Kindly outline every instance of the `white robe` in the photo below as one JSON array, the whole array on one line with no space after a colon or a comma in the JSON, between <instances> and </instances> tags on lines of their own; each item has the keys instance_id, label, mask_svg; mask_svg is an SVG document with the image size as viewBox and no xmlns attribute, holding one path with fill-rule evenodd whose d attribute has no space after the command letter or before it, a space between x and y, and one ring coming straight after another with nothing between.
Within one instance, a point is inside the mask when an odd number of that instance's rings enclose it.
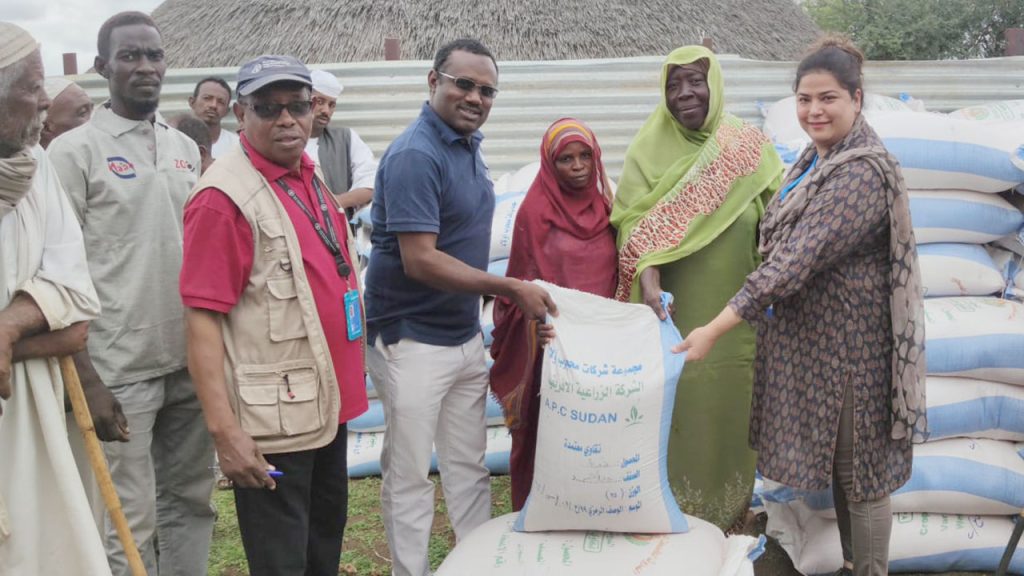
<instances>
[{"instance_id":1,"label":"white robe","mask_svg":"<svg viewBox=\"0 0 1024 576\"><path fill-rule=\"evenodd\" d=\"M0 418L0 576L65 574L110 576L110 572L101 540L70 448L64 410L63 382L56 359L33 359L12 365L12 397L3 403ZM41 309L51 330L62 329L76 322L96 318L100 306L88 272L81 232L64 192L41 147L32 150L38 166L32 189L0 223L0 309L6 307L17 292L27 292Z\"/></svg>"}]
</instances>

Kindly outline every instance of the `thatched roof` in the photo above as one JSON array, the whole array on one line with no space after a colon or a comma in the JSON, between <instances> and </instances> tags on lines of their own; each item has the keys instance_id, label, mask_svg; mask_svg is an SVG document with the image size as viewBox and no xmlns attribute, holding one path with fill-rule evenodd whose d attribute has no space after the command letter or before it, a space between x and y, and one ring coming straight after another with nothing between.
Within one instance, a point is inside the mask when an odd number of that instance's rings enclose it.
<instances>
[{"instance_id":1,"label":"thatched roof","mask_svg":"<svg viewBox=\"0 0 1024 576\"><path fill-rule=\"evenodd\" d=\"M554 60L663 55L681 45L699 43L704 36L713 38L715 51L766 60L795 60L819 31L794 0L405 0L166 0L152 14L161 28L170 67L234 66L260 53L290 53L309 63L333 63L384 60L384 37L400 39L402 60L429 60L442 42L462 36L478 37L502 60Z\"/></svg>"}]
</instances>

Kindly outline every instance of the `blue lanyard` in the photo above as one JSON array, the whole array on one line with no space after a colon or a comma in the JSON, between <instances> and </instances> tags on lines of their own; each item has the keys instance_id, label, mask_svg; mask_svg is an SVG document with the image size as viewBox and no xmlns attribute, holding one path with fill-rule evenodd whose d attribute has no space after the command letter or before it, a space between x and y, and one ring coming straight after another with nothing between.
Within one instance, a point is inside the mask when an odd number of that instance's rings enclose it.
<instances>
[{"instance_id":1,"label":"blue lanyard","mask_svg":"<svg viewBox=\"0 0 1024 576\"><path fill-rule=\"evenodd\" d=\"M783 188L780 193L780 203L784 202L789 192L799 184L816 165L819 156L816 153L809 167L794 180Z\"/></svg>"}]
</instances>

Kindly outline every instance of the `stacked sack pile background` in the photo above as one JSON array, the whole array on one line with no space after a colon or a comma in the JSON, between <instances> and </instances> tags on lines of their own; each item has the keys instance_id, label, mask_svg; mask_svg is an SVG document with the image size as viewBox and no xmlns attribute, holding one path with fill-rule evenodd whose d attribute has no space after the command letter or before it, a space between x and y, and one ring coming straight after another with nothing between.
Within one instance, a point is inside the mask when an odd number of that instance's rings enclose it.
<instances>
[{"instance_id":1,"label":"stacked sack pile background","mask_svg":"<svg viewBox=\"0 0 1024 576\"><path fill-rule=\"evenodd\" d=\"M912 478L891 497L894 515L890 555L890 571L995 571L1012 531L1013 517L1024 507L1024 305L1012 298L1024 292L1024 276L1019 271L1024 248L1024 215L1020 210L1024 178L1024 101L997 103L939 115L915 110L900 100L870 95L865 99L865 116L901 164L911 198L911 209L926 296L927 402L931 436L926 443L915 446ZM831 493L798 491L766 480L761 496L768 516L767 534L778 539L798 570L806 574L832 573L843 565ZM795 101L787 98L767 110L765 130L790 162L807 140L795 121ZM1024 574L1024 548L1017 549L1010 572Z\"/></svg>"}]
</instances>

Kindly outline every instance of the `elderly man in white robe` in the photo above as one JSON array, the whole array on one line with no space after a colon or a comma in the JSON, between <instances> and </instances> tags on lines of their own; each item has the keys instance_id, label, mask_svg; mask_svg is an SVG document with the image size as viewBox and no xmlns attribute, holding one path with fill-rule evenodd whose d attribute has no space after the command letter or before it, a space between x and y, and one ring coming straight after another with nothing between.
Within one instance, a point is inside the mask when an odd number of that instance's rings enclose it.
<instances>
[{"instance_id":1,"label":"elderly man in white robe","mask_svg":"<svg viewBox=\"0 0 1024 576\"><path fill-rule=\"evenodd\" d=\"M38 141L44 112L50 103L43 88L43 67L37 43L26 31L12 24L0 22L0 576L65 574L110 575L104 551L69 445L65 420L63 382L55 357L76 352L85 347L87 321L99 314L99 302L89 277L81 233L70 205Z\"/></svg>"}]
</instances>

